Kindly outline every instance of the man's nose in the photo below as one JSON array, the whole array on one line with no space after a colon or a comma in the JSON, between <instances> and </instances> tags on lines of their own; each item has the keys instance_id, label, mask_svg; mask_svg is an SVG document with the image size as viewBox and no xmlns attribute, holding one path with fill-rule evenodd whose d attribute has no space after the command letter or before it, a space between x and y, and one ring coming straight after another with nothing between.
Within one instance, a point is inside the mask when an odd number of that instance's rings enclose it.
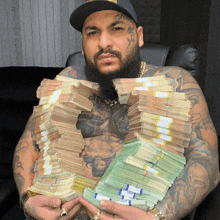
<instances>
[{"instance_id":1,"label":"man's nose","mask_svg":"<svg viewBox=\"0 0 220 220\"><path fill-rule=\"evenodd\" d=\"M105 49L113 47L112 46L112 39L110 35L106 30L104 33L103 31L100 35L99 44L100 49L106 50Z\"/></svg>"}]
</instances>

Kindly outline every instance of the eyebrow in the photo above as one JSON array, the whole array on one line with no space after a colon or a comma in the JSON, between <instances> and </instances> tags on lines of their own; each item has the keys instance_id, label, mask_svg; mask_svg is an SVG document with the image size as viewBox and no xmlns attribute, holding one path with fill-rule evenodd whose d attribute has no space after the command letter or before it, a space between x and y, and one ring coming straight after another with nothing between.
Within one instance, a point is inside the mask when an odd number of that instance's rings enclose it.
<instances>
[{"instance_id":1,"label":"eyebrow","mask_svg":"<svg viewBox=\"0 0 220 220\"><path fill-rule=\"evenodd\" d=\"M100 29L95 26L90 25L84 28L86 29L84 31L86 32L88 30L96 30ZM125 22L123 21L116 21L112 23L108 26L111 27L113 27L118 24L125 24Z\"/></svg>"},{"instance_id":2,"label":"eyebrow","mask_svg":"<svg viewBox=\"0 0 220 220\"><path fill-rule=\"evenodd\" d=\"M86 27L84 31L86 32L88 30L95 30L99 29L95 26L92 26L90 25Z\"/></svg>"},{"instance_id":3,"label":"eyebrow","mask_svg":"<svg viewBox=\"0 0 220 220\"><path fill-rule=\"evenodd\" d=\"M123 21L117 21L113 22L113 23L109 25L109 27L113 27L118 24L122 24L121 23L125 24L125 22Z\"/></svg>"}]
</instances>

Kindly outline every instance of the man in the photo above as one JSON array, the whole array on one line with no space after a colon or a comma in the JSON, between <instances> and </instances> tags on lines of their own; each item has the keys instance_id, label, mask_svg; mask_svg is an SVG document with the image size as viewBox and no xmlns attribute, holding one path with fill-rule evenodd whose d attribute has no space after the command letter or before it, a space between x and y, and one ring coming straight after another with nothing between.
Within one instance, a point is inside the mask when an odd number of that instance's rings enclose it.
<instances>
[{"instance_id":1,"label":"man","mask_svg":"<svg viewBox=\"0 0 220 220\"><path fill-rule=\"evenodd\" d=\"M110 163L121 151L128 129L127 105L120 105L117 101L117 95L112 85L113 78L152 76L162 74L175 81L174 87L177 92L185 92L193 107L191 111L192 119L192 133L189 147L185 153L187 163L184 169L162 201L158 203L154 211L144 210L107 201L102 201L99 206L115 215L110 215L103 211L101 212L94 206L80 196L62 205L67 212L67 217L60 217L61 201L57 198L52 198L42 195L29 198L26 193L28 187L32 185L34 164L37 158L38 150L33 134L34 121L31 115L24 132L16 147L14 159L14 176L24 209L26 214L36 219L94 219L111 220L115 219L138 220L154 220L159 219L174 220L181 219L193 210L215 187L219 180L217 137L213 124L210 118L207 106L201 90L196 82L188 72L180 68L172 67L159 67L146 65L144 70L140 58L139 49L143 44L143 27L137 27L137 17L129 0L103 0L96 1L90 0L78 8L72 13L70 21L73 27L82 32L83 52L86 60L85 75L86 79L100 84L104 99L94 95L91 99L95 105L90 113L83 113L79 118L77 125L86 140L86 146L82 156L84 161L83 165L89 178L99 180L106 170ZM60 75L77 78L81 78L83 73L75 72L73 66L61 71Z\"/></svg>"}]
</instances>

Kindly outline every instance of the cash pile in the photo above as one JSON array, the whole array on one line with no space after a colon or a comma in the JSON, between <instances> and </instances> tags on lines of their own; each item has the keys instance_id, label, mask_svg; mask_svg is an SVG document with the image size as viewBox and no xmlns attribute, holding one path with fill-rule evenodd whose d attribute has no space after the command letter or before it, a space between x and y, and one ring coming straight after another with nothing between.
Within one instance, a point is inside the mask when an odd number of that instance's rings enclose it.
<instances>
[{"instance_id":1,"label":"cash pile","mask_svg":"<svg viewBox=\"0 0 220 220\"><path fill-rule=\"evenodd\" d=\"M96 181L86 178L86 174L82 164L82 157L80 157L85 144L81 131L76 128L76 125L79 114L83 111L91 111L93 104L88 98L97 90L92 89L92 84L86 86L81 83L81 81L61 76L57 76L55 80L44 79L37 91L37 96L40 100L38 106L34 107L33 114L35 121L34 132L36 143L40 147L40 152L35 164L34 173L34 185L28 189L33 194L41 194L58 197L64 201L67 201L83 193L84 188L89 187L94 188Z\"/></svg>"},{"instance_id":2,"label":"cash pile","mask_svg":"<svg viewBox=\"0 0 220 220\"><path fill-rule=\"evenodd\" d=\"M184 93L173 92L172 81L167 79L163 76L156 77L136 79L118 79L113 81L118 94L120 103L129 105L128 113L129 121L129 133L126 139L127 143L124 146L122 151L117 158L115 158L94 190L88 189L84 190L84 197L99 208L99 200L107 199L115 202L138 207L144 210L148 207L152 207L163 199L168 190L184 168L186 160L184 156L184 148L188 148L191 130L190 113L191 104Z\"/></svg>"}]
</instances>

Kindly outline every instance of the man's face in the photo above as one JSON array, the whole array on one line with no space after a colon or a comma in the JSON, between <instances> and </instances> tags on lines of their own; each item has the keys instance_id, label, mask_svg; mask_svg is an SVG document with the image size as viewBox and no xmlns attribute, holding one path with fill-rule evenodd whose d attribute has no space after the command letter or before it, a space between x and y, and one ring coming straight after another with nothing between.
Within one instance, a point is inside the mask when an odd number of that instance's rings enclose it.
<instances>
[{"instance_id":1,"label":"man's face","mask_svg":"<svg viewBox=\"0 0 220 220\"><path fill-rule=\"evenodd\" d=\"M137 47L141 47L143 44L143 31L142 27L136 28L136 25L120 13L116 11L110 10L106 10L93 13L85 20L82 32L83 48L87 61L90 63L103 74L107 75L112 74L123 69L126 63L134 53Z\"/></svg>"}]
</instances>

